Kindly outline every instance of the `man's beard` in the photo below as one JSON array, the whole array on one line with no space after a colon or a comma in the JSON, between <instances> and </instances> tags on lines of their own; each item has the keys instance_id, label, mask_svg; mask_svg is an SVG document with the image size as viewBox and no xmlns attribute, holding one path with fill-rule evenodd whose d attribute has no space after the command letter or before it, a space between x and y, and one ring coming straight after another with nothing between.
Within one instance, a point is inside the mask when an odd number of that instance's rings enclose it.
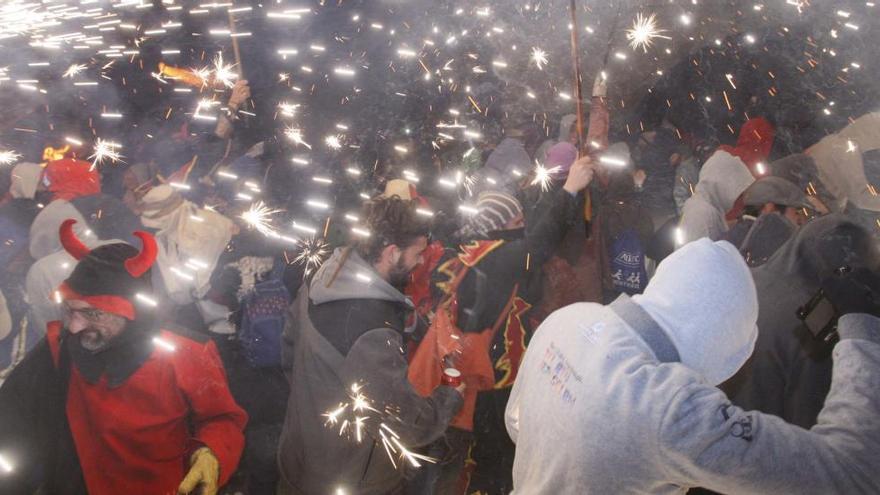
<instances>
[{"instance_id":1,"label":"man's beard","mask_svg":"<svg viewBox=\"0 0 880 495\"><path fill-rule=\"evenodd\" d=\"M389 273L389 284L396 288L402 292L409 282L410 278L411 269L407 269L403 262L402 256L401 258L391 269Z\"/></svg>"},{"instance_id":2,"label":"man's beard","mask_svg":"<svg viewBox=\"0 0 880 495\"><path fill-rule=\"evenodd\" d=\"M93 353L104 350L109 344L109 342L98 330L86 329L76 335L76 339L81 347L86 350Z\"/></svg>"}]
</instances>

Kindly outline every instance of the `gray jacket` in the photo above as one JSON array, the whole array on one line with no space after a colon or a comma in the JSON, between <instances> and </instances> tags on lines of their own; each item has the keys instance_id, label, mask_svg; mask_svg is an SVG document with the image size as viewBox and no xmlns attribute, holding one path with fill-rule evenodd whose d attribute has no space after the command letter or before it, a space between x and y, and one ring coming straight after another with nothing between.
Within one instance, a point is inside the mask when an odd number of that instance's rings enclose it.
<instances>
[{"instance_id":1,"label":"gray jacket","mask_svg":"<svg viewBox=\"0 0 880 495\"><path fill-rule=\"evenodd\" d=\"M393 464L381 439L380 424L384 423L398 435L401 443L410 449L428 444L441 436L462 403L462 397L450 387L440 386L429 398L419 397L408 381L402 329L380 323L394 319L397 309L410 310L413 306L405 296L386 282L361 258L353 251L346 261L340 248L319 270L308 287L303 287L290 309L284 335L284 364L288 368L291 390L279 451L279 462L283 480L301 493L316 495L334 493L340 488L351 494L384 494L395 491L402 481L401 459L396 456ZM351 401L353 384L357 386L373 410L363 410L352 416L350 404L334 425L326 414ZM343 432L342 423L347 417L365 417L361 441L357 441L355 428L351 425Z\"/></svg>"},{"instance_id":2,"label":"gray jacket","mask_svg":"<svg viewBox=\"0 0 880 495\"><path fill-rule=\"evenodd\" d=\"M873 493L880 491L880 420L880 405L876 393L880 384L880 319L856 313L840 318L841 341L834 350L834 381L817 425L809 431L786 423L778 417L739 409L697 373L678 362L676 347L661 327L639 306L624 296L608 308L588 303L575 304L552 314L545 323L551 330L538 332L530 344L507 408L507 427L518 448L514 468L515 494L663 494L684 493L688 487L701 486L726 494L794 494Z\"/></svg>"}]
</instances>

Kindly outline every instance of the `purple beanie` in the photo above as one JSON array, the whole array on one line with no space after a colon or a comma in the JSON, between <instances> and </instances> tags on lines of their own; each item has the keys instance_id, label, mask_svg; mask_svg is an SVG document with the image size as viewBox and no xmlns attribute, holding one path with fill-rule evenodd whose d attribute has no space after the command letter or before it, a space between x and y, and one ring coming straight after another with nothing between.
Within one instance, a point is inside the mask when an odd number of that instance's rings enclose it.
<instances>
[{"instance_id":1,"label":"purple beanie","mask_svg":"<svg viewBox=\"0 0 880 495\"><path fill-rule=\"evenodd\" d=\"M577 149L573 144L566 142L561 142L550 147L546 154L546 158L544 166L548 169L559 167L559 175L566 176L577 157Z\"/></svg>"}]
</instances>

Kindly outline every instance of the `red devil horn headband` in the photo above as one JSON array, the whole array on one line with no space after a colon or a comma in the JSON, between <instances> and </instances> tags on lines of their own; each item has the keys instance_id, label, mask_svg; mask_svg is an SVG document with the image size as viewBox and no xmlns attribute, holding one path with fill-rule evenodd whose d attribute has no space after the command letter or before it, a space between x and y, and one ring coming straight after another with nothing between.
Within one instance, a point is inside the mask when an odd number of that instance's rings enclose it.
<instances>
[{"instance_id":1,"label":"red devil horn headband","mask_svg":"<svg viewBox=\"0 0 880 495\"><path fill-rule=\"evenodd\" d=\"M142 249L138 254L126 260L124 263L126 270L131 276L137 278L143 275L152 265L156 258L158 249L154 237L147 232L137 231L132 234L141 239ZM61 244L68 253L77 260L80 260L89 254L91 250L77 238L73 230L73 225L78 222L73 219L68 219L63 222L60 228L60 236Z\"/></svg>"},{"instance_id":2,"label":"red devil horn headband","mask_svg":"<svg viewBox=\"0 0 880 495\"><path fill-rule=\"evenodd\" d=\"M80 260L89 254L90 249L79 240L73 230L73 225L77 223L77 221L73 219L67 219L61 224L60 231L60 241L65 250L73 257L77 260Z\"/></svg>"}]
</instances>

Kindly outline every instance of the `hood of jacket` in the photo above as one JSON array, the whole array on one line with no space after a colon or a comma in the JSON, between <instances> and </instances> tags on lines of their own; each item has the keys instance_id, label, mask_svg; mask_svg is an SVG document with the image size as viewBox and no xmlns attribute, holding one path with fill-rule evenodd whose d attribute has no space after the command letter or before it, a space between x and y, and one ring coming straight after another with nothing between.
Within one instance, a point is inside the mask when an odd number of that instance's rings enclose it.
<instances>
[{"instance_id":1,"label":"hood of jacket","mask_svg":"<svg viewBox=\"0 0 880 495\"><path fill-rule=\"evenodd\" d=\"M753 267L764 264L796 232L797 226L779 212L770 212L759 216L754 222L741 243L740 250L749 265Z\"/></svg>"},{"instance_id":2,"label":"hood of jacket","mask_svg":"<svg viewBox=\"0 0 880 495\"><path fill-rule=\"evenodd\" d=\"M710 204L723 215L734 206L737 198L756 180L740 158L720 149L710 157L700 170L699 180L695 189L695 194L701 197Z\"/></svg>"},{"instance_id":3,"label":"hood of jacket","mask_svg":"<svg viewBox=\"0 0 880 495\"><path fill-rule=\"evenodd\" d=\"M734 374L746 361L753 351L757 336L758 301L755 286L748 268L738 251L727 241L714 242L703 238L684 246L665 259L658 267L643 294L633 296L633 300L647 312L669 336L678 351L682 364L699 373L712 385L718 385Z\"/></svg>"},{"instance_id":4,"label":"hood of jacket","mask_svg":"<svg viewBox=\"0 0 880 495\"><path fill-rule=\"evenodd\" d=\"M309 287L309 296L315 305L333 301L352 299L376 299L400 303L413 308L412 302L404 294L380 277L370 264L365 261L354 249L337 248L332 255L321 267L316 273Z\"/></svg>"},{"instance_id":5,"label":"hood of jacket","mask_svg":"<svg viewBox=\"0 0 880 495\"><path fill-rule=\"evenodd\" d=\"M10 175L11 183L9 190L11 196L15 198L34 199L39 184L41 175L44 169L38 164L26 162L22 162L13 167Z\"/></svg>"},{"instance_id":6,"label":"hood of jacket","mask_svg":"<svg viewBox=\"0 0 880 495\"><path fill-rule=\"evenodd\" d=\"M840 214L831 214L813 220L801 227L765 264L754 271L756 278L784 279L811 292L818 290L822 280L832 275L837 268L844 267L876 269L880 264L880 253L869 232L855 222Z\"/></svg>"}]
</instances>

